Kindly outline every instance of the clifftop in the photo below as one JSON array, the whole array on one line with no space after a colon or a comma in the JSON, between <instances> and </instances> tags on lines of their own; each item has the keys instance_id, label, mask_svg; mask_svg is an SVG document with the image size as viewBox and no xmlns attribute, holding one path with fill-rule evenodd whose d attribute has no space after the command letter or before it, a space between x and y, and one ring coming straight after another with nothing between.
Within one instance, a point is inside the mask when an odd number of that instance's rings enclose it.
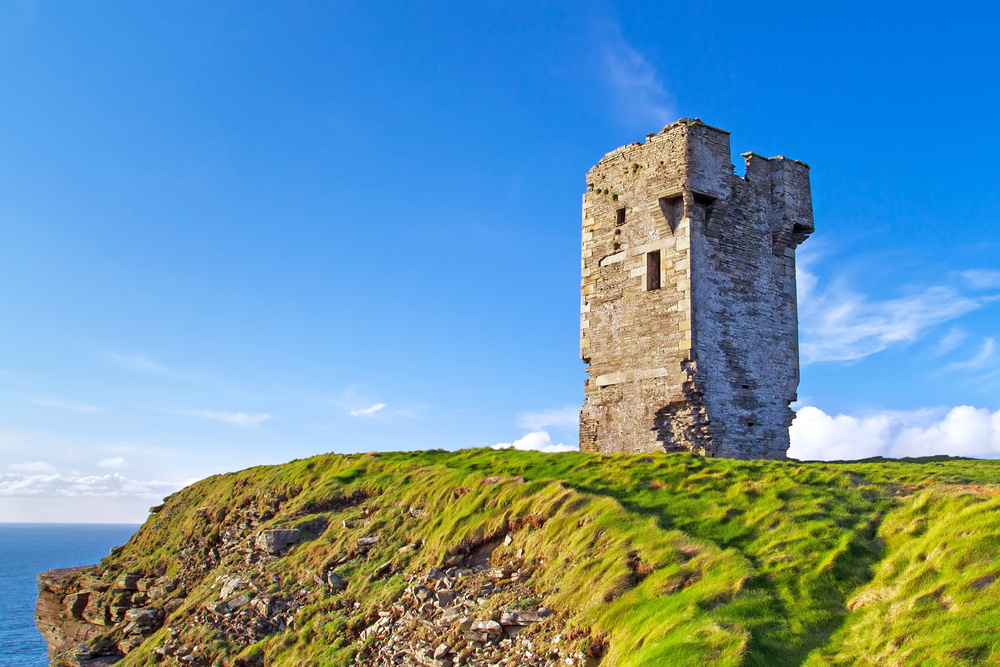
<instances>
[{"instance_id":1,"label":"clifftop","mask_svg":"<svg viewBox=\"0 0 1000 667\"><path fill-rule=\"evenodd\" d=\"M53 664L192 665L231 667L298 665L571 665L840 664L936 661L972 665L1000 656L998 574L1000 462L951 459L821 463L719 460L686 454L621 456L468 450L345 456L329 455L212 477L168 497L128 543L94 566L41 574L37 623L52 647Z\"/></svg>"}]
</instances>

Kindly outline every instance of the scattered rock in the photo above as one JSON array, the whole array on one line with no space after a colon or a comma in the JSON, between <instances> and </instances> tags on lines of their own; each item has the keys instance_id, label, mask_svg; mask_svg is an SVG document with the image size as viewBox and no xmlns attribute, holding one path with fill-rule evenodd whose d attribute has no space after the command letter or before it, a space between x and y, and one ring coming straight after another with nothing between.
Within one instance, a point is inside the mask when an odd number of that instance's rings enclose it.
<instances>
[{"instance_id":1,"label":"scattered rock","mask_svg":"<svg viewBox=\"0 0 1000 667\"><path fill-rule=\"evenodd\" d=\"M162 619L161 614L157 609L132 609L125 612L124 620L128 622L132 623L141 628L152 628L159 627Z\"/></svg>"},{"instance_id":2,"label":"scattered rock","mask_svg":"<svg viewBox=\"0 0 1000 667\"><path fill-rule=\"evenodd\" d=\"M522 626L539 622L544 619L537 611L525 610L523 611L506 611L501 613L500 623L503 625L518 625Z\"/></svg>"},{"instance_id":3,"label":"scattered rock","mask_svg":"<svg viewBox=\"0 0 1000 667\"><path fill-rule=\"evenodd\" d=\"M500 635L502 631L501 625L497 622L493 620L477 620L472 623L470 630L474 632L484 632L491 637Z\"/></svg>"},{"instance_id":4,"label":"scattered rock","mask_svg":"<svg viewBox=\"0 0 1000 667\"><path fill-rule=\"evenodd\" d=\"M224 600L231 597L235 592L246 588L247 584L244 580L238 577L227 577L222 585L219 597L220 599Z\"/></svg>"},{"instance_id":5,"label":"scattered rock","mask_svg":"<svg viewBox=\"0 0 1000 667\"><path fill-rule=\"evenodd\" d=\"M347 582L331 570L327 575L327 582L330 588L337 591L342 591L347 589Z\"/></svg>"}]
</instances>

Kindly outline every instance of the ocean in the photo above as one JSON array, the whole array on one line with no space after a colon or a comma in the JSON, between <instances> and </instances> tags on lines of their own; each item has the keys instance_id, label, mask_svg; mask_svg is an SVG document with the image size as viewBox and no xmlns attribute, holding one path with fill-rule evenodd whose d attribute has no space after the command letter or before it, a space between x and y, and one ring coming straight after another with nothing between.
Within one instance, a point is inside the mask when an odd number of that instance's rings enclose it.
<instances>
[{"instance_id":1,"label":"ocean","mask_svg":"<svg viewBox=\"0 0 1000 667\"><path fill-rule=\"evenodd\" d=\"M35 627L34 614L37 586L36 574L47 569L93 564L108 554L110 548L124 543L140 526L130 524L0 524L0 664L4 667L43 667L47 665L47 646Z\"/></svg>"}]
</instances>

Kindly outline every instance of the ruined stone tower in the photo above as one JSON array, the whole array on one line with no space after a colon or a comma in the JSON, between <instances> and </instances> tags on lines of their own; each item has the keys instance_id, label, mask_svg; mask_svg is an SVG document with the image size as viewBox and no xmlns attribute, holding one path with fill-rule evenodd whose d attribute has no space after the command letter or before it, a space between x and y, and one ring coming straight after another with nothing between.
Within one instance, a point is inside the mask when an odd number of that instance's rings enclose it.
<instances>
[{"instance_id":1,"label":"ruined stone tower","mask_svg":"<svg viewBox=\"0 0 1000 667\"><path fill-rule=\"evenodd\" d=\"M731 161L729 132L683 118L640 142L612 151L588 172L583 207L581 355L589 369L580 419L581 451L624 452L692 450L708 457L785 459L799 376L795 267L795 248L814 230L808 166L796 160L745 153L746 176L736 176Z\"/></svg>"}]
</instances>

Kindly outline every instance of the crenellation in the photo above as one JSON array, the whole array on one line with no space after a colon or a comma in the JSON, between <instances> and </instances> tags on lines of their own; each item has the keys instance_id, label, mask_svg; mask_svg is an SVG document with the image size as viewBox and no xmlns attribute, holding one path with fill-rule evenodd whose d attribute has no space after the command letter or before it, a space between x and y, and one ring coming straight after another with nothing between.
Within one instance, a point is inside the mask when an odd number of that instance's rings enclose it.
<instances>
[{"instance_id":1,"label":"crenellation","mask_svg":"<svg viewBox=\"0 0 1000 667\"><path fill-rule=\"evenodd\" d=\"M691 450L704 455L743 458L784 458L798 379L798 355L794 249L813 231L808 165L797 160L746 153L746 176L736 177L731 161L729 133L696 120L681 119L639 142L612 151L588 172L583 204L581 304L581 356L588 365L584 407L581 413L581 450L619 452Z\"/></svg>"}]
</instances>

